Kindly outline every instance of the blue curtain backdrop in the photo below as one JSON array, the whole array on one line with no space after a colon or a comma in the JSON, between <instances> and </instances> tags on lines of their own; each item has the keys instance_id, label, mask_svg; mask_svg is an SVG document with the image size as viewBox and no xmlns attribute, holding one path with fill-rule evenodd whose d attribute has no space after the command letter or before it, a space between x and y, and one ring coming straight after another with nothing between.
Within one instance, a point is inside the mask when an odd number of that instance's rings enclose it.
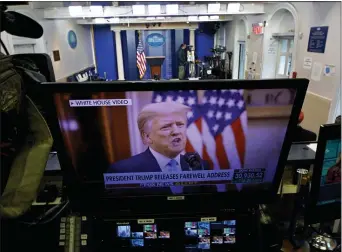
<instances>
[{"instance_id":1,"label":"blue curtain backdrop","mask_svg":"<svg viewBox=\"0 0 342 252\"><path fill-rule=\"evenodd\" d=\"M114 34L111 30L109 25L94 25L94 40L95 52L97 67L97 71L99 75L104 78L105 72L107 79L112 80L118 80L117 72L116 51L115 42L115 38Z\"/></svg>"},{"instance_id":2,"label":"blue curtain backdrop","mask_svg":"<svg viewBox=\"0 0 342 252\"><path fill-rule=\"evenodd\" d=\"M196 55L199 59L203 61L204 60L204 56L211 56L212 54L213 53L209 51L214 47L214 35L212 30L210 26L209 27L202 23L200 24L199 25L199 29L195 31L195 51Z\"/></svg>"},{"instance_id":3,"label":"blue curtain backdrop","mask_svg":"<svg viewBox=\"0 0 342 252\"><path fill-rule=\"evenodd\" d=\"M122 46L123 58L124 66L125 80L139 80L138 69L136 65L136 56L137 40L136 31L132 30L129 30L125 31L121 31L121 38Z\"/></svg>"}]
</instances>

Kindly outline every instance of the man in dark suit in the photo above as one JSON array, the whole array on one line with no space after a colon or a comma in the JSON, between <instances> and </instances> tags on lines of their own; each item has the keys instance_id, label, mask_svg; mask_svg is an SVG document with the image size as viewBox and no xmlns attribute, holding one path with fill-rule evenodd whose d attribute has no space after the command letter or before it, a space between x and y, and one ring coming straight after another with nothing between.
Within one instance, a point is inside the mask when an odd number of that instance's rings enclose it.
<instances>
[{"instance_id":1,"label":"man in dark suit","mask_svg":"<svg viewBox=\"0 0 342 252\"><path fill-rule=\"evenodd\" d=\"M149 147L145 151L130 158L116 162L110 166L108 173L166 172L177 172L199 170L209 169L208 163L204 161L196 154L189 155L189 154L182 155L181 153L184 152L186 143L187 115L191 108L180 103L172 102L162 102L160 103L153 103L144 107L139 114L137 122L143 143ZM171 189L174 192L181 192L180 187Z\"/></svg>"}]
</instances>

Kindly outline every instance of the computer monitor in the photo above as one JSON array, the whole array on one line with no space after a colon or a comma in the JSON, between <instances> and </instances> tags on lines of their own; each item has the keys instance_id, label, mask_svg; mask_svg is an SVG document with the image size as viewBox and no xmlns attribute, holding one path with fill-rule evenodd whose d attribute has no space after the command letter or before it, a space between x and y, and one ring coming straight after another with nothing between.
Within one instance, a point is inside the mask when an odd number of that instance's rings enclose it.
<instances>
[{"instance_id":1,"label":"computer monitor","mask_svg":"<svg viewBox=\"0 0 342 252\"><path fill-rule=\"evenodd\" d=\"M341 124L327 124L320 127L317 149L313 173L308 205L305 217L307 223L317 223L341 218Z\"/></svg>"},{"instance_id":2,"label":"computer monitor","mask_svg":"<svg viewBox=\"0 0 342 252\"><path fill-rule=\"evenodd\" d=\"M51 118L54 122L53 132L55 141L59 147L58 152L61 166L74 176L68 187L78 187L79 197L83 196L89 199L90 195L97 197L124 199L120 204L125 204L134 198L134 207L150 207L148 200L166 200L153 208L162 207L177 200L191 202L190 206L197 207L201 200L206 207L210 207L210 202L252 204L252 202L265 202L276 196L283 170L291 143L291 134L296 126L308 83L305 79L283 80L236 81L216 80L215 81L143 82L51 83L42 84L52 96Z\"/></svg>"}]
</instances>

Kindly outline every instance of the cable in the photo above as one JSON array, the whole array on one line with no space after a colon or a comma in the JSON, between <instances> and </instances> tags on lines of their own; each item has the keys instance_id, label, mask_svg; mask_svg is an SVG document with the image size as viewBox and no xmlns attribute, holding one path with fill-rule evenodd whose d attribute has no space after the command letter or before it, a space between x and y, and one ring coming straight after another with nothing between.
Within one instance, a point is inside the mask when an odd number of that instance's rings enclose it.
<instances>
[{"instance_id":1,"label":"cable","mask_svg":"<svg viewBox=\"0 0 342 252\"><path fill-rule=\"evenodd\" d=\"M29 225L29 227L40 224L45 224L50 222L55 219L58 215L62 213L62 212L69 204L70 203L68 199L64 204L65 205L60 204L53 207L46 211L45 213L38 217L36 221L30 222L19 222L23 224ZM48 215L52 214L57 208L61 207L53 216L46 220L44 220Z\"/></svg>"},{"instance_id":2,"label":"cable","mask_svg":"<svg viewBox=\"0 0 342 252\"><path fill-rule=\"evenodd\" d=\"M6 54L6 55L10 55L5 45L1 39L0 40L1 46L2 46Z\"/></svg>"}]
</instances>

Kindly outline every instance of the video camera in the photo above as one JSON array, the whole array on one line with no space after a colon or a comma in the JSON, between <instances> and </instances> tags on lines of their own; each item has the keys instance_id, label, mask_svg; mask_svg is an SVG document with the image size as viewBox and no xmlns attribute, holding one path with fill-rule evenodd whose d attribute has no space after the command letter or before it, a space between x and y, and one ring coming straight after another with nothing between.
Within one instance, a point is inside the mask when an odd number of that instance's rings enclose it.
<instances>
[{"instance_id":1,"label":"video camera","mask_svg":"<svg viewBox=\"0 0 342 252\"><path fill-rule=\"evenodd\" d=\"M8 33L12 35L29 38L36 39L40 38L43 34L43 29L41 25L32 19L22 14L12 11L7 11L7 6L11 4L5 2L8 5L1 4L0 5L0 32L6 31ZM7 55L9 53L3 42L2 42L0 38L1 45L4 49Z\"/></svg>"}]
</instances>

